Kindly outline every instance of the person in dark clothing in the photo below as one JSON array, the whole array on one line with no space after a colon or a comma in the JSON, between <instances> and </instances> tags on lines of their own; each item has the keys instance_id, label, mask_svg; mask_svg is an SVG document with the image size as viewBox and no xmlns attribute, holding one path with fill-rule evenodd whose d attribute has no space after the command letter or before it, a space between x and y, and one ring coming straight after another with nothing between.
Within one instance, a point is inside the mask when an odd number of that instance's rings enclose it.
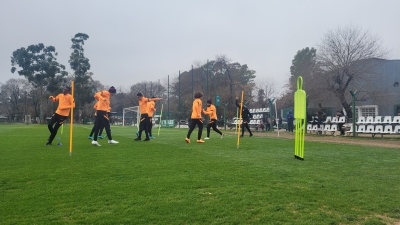
<instances>
[{"instance_id":1,"label":"person in dark clothing","mask_svg":"<svg viewBox=\"0 0 400 225\"><path fill-rule=\"evenodd\" d=\"M249 131L250 135L250 137L253 136L253 135L248 124L250 123L250 119L252 119L252 115L249 111L247 107L244 104L242 107L242 127L241 125L242 132L241 137L245 136L244 135L244 128L245 128ZM240 110L240 106L241 107L239 103L238 96L236 96L236 105Z\"/></svg>"},{"instance_id":2,"label":"person in dark clothing","mask_svg":"<svg viewBox=\"0 0 400 225\"><path fill-rule=\"evenodd\" d=\"M268 116L266 119L266 131L270 131L271 129L271 120Z\"/></svg>"},{"instance_id":3,"label":"person in dark clothing","mask_svg":"<svg viewBox=\"0 0 400 225\"><path fill-rule=\"evenodd\" d=\"M290 109L286 117L287 122L288 126L288 132L293 132L293 127L294 117L292 113L292 109L291 111Z\"/></svg>"},{"instance_id":4,"label":"person in dark clothing","mask_svg":"<svg viewBox=\"0 0 400 225\"><path fill-rule=\"evenodd\" d=\"M324 112L323 111L322 105L320 102L318 105L317 112L318 120L317 124L319 129L320 127L321 123L322 125L323 116Z\"/></svg>"},{"instance_id":5,"label":"person in dark clothing","mask_svg":"<svg viewBox=\"0 0 400 225\"><path fill-rule=\"evenodd\" d=\"M345 135L345 130L343 128L344 123L338 123L338 130L339 130L341 135ZM339 110L337 110L337 112L336 116L339 121L339 118L344 116L343 112Z\"/></svg>"}]
</instances>

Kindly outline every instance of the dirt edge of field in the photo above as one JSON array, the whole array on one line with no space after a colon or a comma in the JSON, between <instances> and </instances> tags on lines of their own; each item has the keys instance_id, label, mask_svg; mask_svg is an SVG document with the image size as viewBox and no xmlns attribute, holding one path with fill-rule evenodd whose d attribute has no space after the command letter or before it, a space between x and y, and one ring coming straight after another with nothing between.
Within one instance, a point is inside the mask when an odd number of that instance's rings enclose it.
<instances>
[{"instance_id":1,"label":"dirt edge of field","mask_svg":"<svg viewBox=\"0 0 400 225\"><path fill-rule=\"evenodd\" d=\"M316 134L309 134L309 133L305 135L305 141L327 143L347 144L352 145L371 146L391 148L395 148L400 149L400 135L384 135L382 138L381 135L377 135L373 138L372 135L358 135L357 137L347 136L340 136L338 132L336 132L335 135L325 134L320 135ZM278 131L274 131L272 132L253 132L254 136L278 137ZM295 133L291 132L281 131L279 133L279 138L291 139L295 139ZM249 138L249 134L246 130L244 138Z\"/></svg>"}]
</instances>

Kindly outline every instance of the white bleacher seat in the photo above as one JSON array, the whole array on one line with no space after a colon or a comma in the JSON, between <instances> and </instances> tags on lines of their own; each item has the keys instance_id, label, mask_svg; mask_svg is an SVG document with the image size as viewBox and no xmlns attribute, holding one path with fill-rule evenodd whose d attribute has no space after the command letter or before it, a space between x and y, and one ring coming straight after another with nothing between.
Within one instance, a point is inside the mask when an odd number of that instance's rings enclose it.
<instances>
[{"instance_id":1,"label":"white bleacher seat","mask_svg":"<svg viewBox=\"0 0 400 225\"><path fill-rule=\"evenodd\" d=\"M310 134L312 131L315 132L318 130L318 125L314 124L316 125L312 125L312 128L310 130Z\"/></svg>"},{"instance_id":2,"label":"white bleacher seat","mask_svg":"<svg viewBox=\"0 0 400 225\"><path fill-rule=\"evenodd\" d=\"M396 125L393 130L391 134L400 134L400 125Z\"/></svg>"},{"instance_id":3,"label":"white bleacher seat","mask_svg":"<svg viewBox=\"0 0 400 225\"><path fill-rule=\"evenodd\" d=\"M368 116L366 119L365 123L367 124L371 124L375 121L374 120L372 116Z\"/></svg>"},{"instance_id":4,"label":"white bleacher seat","mask_svg":"<svg viewBox=\"0 0 400 225\"><path fill-rule=\"evenodd\" d=\"M308 130L311 134L312 124L307 124L307 132Z\"/></svg>"},{"instance_id":5,"label":"white bleacher seat","mask_svg":"<svg viewBox=\"0 0 400 225\"><path fill-rule=\"evenodd\" d=\"M249 124L260 124L260 120L256 120L252 119L252 121L251 119Z\"/></svg>"},{"instance_id":6,"label":"white bleacher seat","mask_svg":"<svg viewBox=\"0 0 400 225\"><path fill-rule=\"evenodd\" d=\"M383 132L380 133L384 134L391 134L393 132L392 125L385 125Z\"/></svg>"},{"instance_id":7,"label":"white bleacher seat","mask_svg":"<svg viewBox=\"0 0 400 225\"><path fill-rule=\"evenodd\" d=\"M382 134L383 130L383 125L376 125L375 128L375 133L372 135L375 136L377 134L381 134L383 138L383 132Z\"/></svg>"},{"instance_id":8,"label":"white bleacher seat","mask_svg":"<svg viewBox=\"0 0 400 225\"><path fill-rule=\"evenodd\" d=\"M361 116L357 119L359 120L355 123L360 124L364 124L365 122L365 117Z\"/></svg>"},{"instance_id":9,"label":"white bleacher seat","mask_svg":"<svg viewBox=\"0 0 400 225\"><path fill-rule=\"evenodd\" d=\"M381 124L382 122L382 116L376 116L373 123L376 124Z\"/></svg>"},{"instance_id":10,"label":"white bleacher seat","mask_svg":"<svg viewBox=\"0 0 400 225\"><path fill-rule=\"evenodd\" d=\"M331 123L337 123L338 122L338 118L336 117L332 117Z\"/></svg>"},{"instance_id":11,"label":"white bleacher seat","mask_svg":"<svg viewBox=\"0 0 400 225\"><path fill-rule=\"evenodd\" d=\"M383 125L376 125L375 128L375 133L382 133L383 131Z\"/></svg>"},{"instance_id":12,"label":"white bleacher seat","mask_svg":"<svg viewBox=\"0 0 400 225\"><path fill-rule=\"evenodd\" d=\"M392 123L396 124L400 124L400 116L394 116L392 122Z\"/></svg>"},{"instance_id":13,"label":"white bleacher seat","mask_svg":"<svg viewBox=\"0 0 400 225\"><path fill-rule=\"evenodd\" d=\"M365 130L364 133L375 133L375 130L374 125L367 125Z\"/></svg>"},{"instance_id":14,"label":"white bleacher seat","mask_svg":"<svg viewBox=\"0 0 400 225\"><path fill-rule=\"evenodd\" d=\"M350 124L350 130L345 132L347 133L345 134L350 135L352 132L353 134L353 126L354 125Z\"/></svg>"},{"instance_id":15,"label":"white bleacher seat","mask_svg":"<svg viewBox=\"0 0 400 225\"><path fill-rule=\"evenodd\" d=\"M337 124L332 124L330 130L328 131L332 133L330 134L333 135L337 130Z\"/></svg>"},{"instance_id":16,"label":"white bleacher seat","mask_svg":"<svg viewBox=\"0 0 400 225\"><path fill-rule=\"evenodd\" d=\"M332 119L332 117L331 116L327 116L325 121L323 122L326 123L330 123Z\"/></svg>"},{"instance_id":17,"label":"white bleacher seat","mask_svg":"<svg viewBox=\"0 0 400 225\"><path fill-rule=\"evenodd\" d=\"M364 133L365 131L365 125L359 125L357 129L356 133Z\"/></svg>"},{"instance_id":18,"label":"white bleacher seat","mask_svg":"<svg viewBox=\"0 0 400 225\"><path fill-rule=\"evenodd\" d=\"M329 132L331 127L331 125L327 124L329 125L325 125L324 128L324 130L323 130L326 135L326 132Z\"/></svg>"},{"instance_id":19,"label":"white bleacher seat","mask_svg":"<svg viewBox=\"0 0 400 225\"><path fill-rule=\"evenodd\" d=\"M341 117L338 119L338 123L345 123L346 122L346 118L343 116L344 117Z\"/></svg>"},{"instance_id":20,"label":"white bleacher seat","mask_svg":"<svg viewBox=\"0 0 400 225\"><path fill-rule=\"evenodd\" d=\"M391 116L385 116L382 123L387 124L391 124L392 122Z\"/></svg>"}]
</instances>

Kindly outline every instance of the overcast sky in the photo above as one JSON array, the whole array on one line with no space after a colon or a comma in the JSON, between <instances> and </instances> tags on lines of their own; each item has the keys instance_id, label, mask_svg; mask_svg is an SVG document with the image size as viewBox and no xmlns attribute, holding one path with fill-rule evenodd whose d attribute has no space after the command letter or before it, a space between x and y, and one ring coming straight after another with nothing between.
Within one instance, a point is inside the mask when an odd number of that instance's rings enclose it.
<instances>
[{"instance_id":1,"label":"overcast sky","mask_svg":"<svg viewBox=\"0 0 400 225\"><path fill-rule=\"evenodd\" d=\"M271 1L267 0L147 0L136 1L122 0L103 1L97 0L48 0L0 0L0 23L1 31L0 54L0 84L12 78L19 78L18 73L12 74L10 59L12 52L19 48L41 43L54 46L59 54L57 60L71 72L68 62L72 37L79 32L88 34L89 38L84 44L85 54L89 59L95 79L106 85L112 85L126 89L137 82L166 80L167 75L176 76L179 71L188 71L194 62L212 60L218 55L226 55L231 61L249 65L250 69L255 70L258 81L272 80L280 89L288 80L291 62L297 51L307 47L317 47L324 34L330 30L351 25L360 26L380 36L385 47L391 50L390 59L400 59L400 0L334 0L330 1L314 0Z\"/></svg>"}]
</instances>

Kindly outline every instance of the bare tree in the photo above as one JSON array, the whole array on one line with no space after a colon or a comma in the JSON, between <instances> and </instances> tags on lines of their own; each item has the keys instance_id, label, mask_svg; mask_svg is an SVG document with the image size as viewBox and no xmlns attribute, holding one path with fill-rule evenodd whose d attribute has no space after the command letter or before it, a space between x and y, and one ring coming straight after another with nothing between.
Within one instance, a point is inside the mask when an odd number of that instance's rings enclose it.
<instances>
[{"instance_id":1,"label":"bare tree","mask_svg":"<svg viewBox=\"0 0 400 225\"><path fill-rule=\"evenodd\" d=\"M23 118L24 114L28 114L29 104L29 93L32 88L30 84L27 79L19 78L17 79L12 79L8 80L5 84L0 85L0 102L3 102L2 107L5 107L4 112L7 112L8 117L12 121L16 121L20 122Z\"/></svg>"},{"instance_id":2,"label":"bare tree","mask_svg":"<svg viewBox=\"0 0 400 225\"><path fill-rule=\"evenodd\" d=\"M276 86L273 80L265 79L267 80L260 81L256 81L256 86L254 90L255 101L257 105L257 107L261 107L263 108L268 107L268 99L270 98L274 98L277 93L276 92L275 86Z\"/></svg>"},{"instance_id":3,"label":"bare tree","mask_svg":"<svg viewBox=\"0 0 400 225\"><path fill-rule=\"evenodd\" d=\"M342 105L346 111L348 116L352 117L351 107L345 97L349 86L352 85L356 86L363 83L367 79L371 79L372 76L368 77L368 73L370 75L374 73L376 67L378 67L376 58L383 58L387 55L387 51L382 47L380 38L378 36L371 34L368 30L366 31L359 27L350 26L343 28L339 28L327 32L318 47L317 56L317 60L320 68L320 72L327 84L328 90L333 93L335 97L339 99Z\"/></svg>"}]
</instances>

